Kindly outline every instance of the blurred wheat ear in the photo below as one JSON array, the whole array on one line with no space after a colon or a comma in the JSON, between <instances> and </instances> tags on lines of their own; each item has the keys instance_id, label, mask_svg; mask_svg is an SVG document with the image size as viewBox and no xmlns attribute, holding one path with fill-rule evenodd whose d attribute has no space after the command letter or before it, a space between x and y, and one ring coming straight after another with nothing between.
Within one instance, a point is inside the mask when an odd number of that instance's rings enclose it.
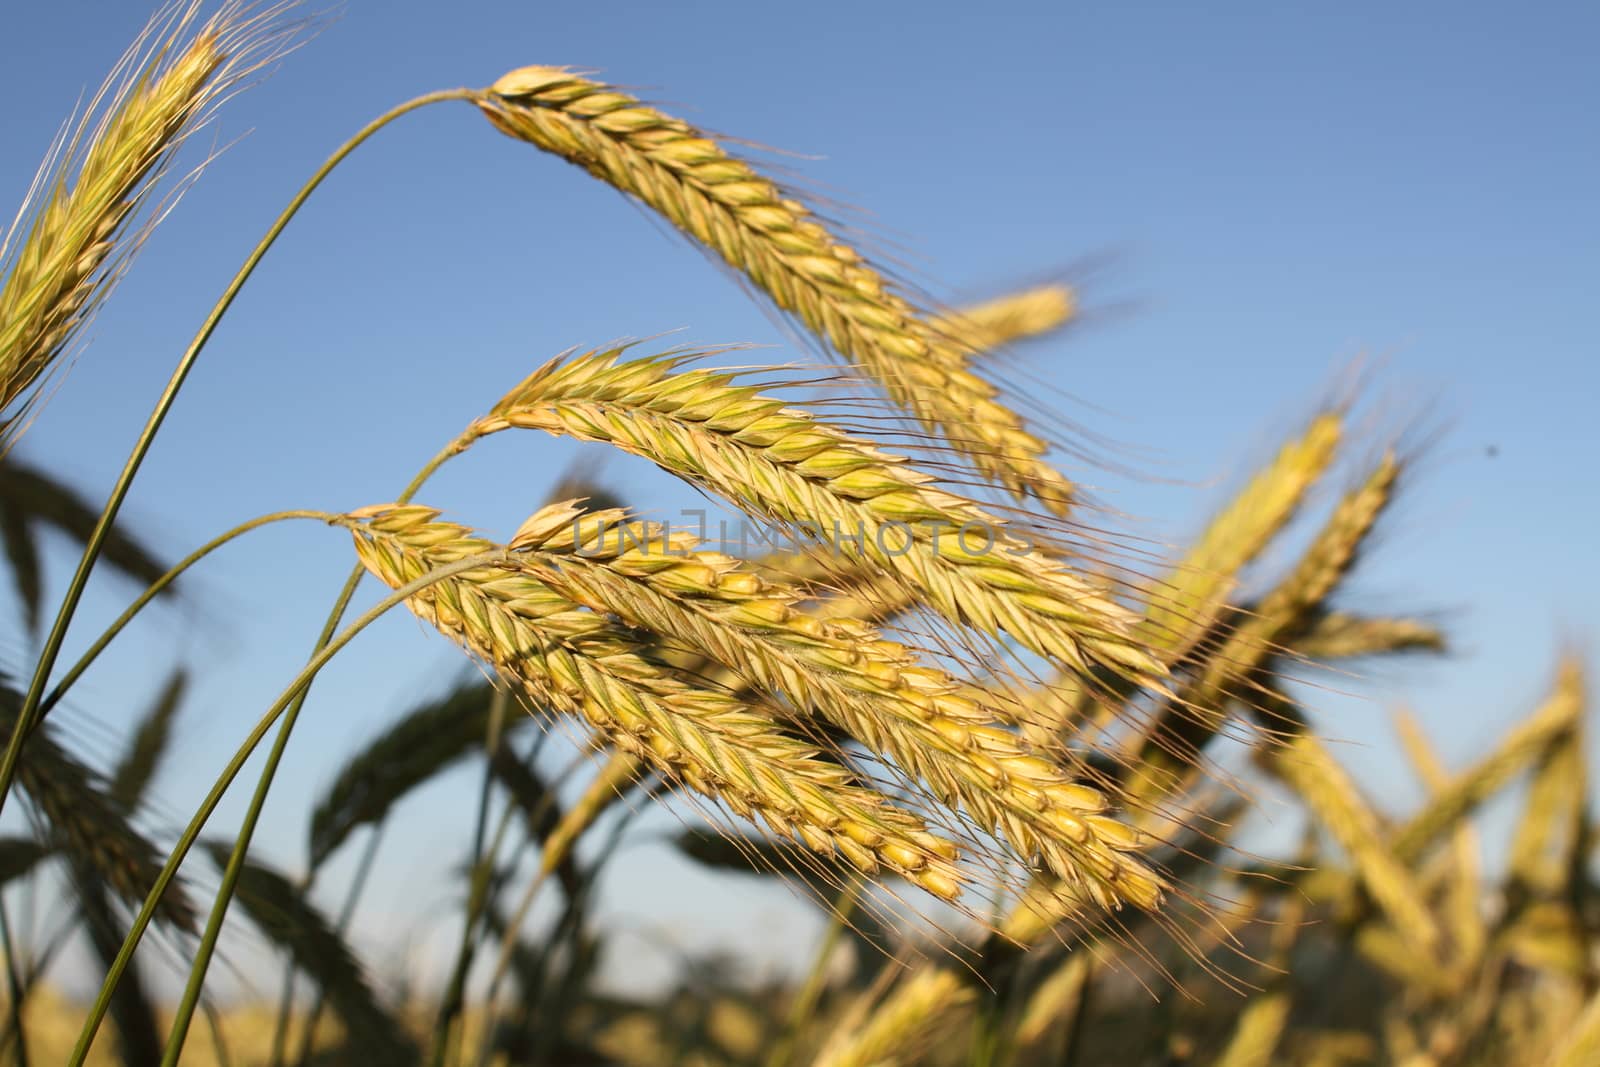
<instances>
[{"instance_id":1,"label":"blurred wheat ear","mask_svg":"<svg viewBox=\"0 0 1600 1067\"><path fill-rule=\"evenodd\" d=\"M372 1062L401 1066L417 1062L417 1050L399 1020L387 1009L373 991L362 968L351 949L324 916L304 896L281 872L262 864L246 860L237 889L237 900L253 925L276 946L288 952L300 968L320 984L345 1027L348 1041ZM208 841L204 846L219 869L228 865L232 842Z\"/></svg>"},{"instance_id":2,"label":"blurred wheat ear","mask_svg":"<svg viewBox=\"0 0 1600 1067\"><path fill-rule=\"evenodd\" d=\"M109 887L125 904L138 908L154 882L164 853L132 822L129 809L116 796L111 785L58 744L51 726L45 723L28 741L23 762L19 764L18 779L52 847L97 882ZM162 898L158 915L181 930L194 929L195 906L179 885L174 884ZM11 686L0 683L0 730L11 730L22 698Z\"/></svg>"},{"instance_id":3,"label":"blurred wheat ear","mask_svg":"<svg viewBox=\"0 0 1600 1067\"><path fill-rule=\"evenodd\" d=\"M37 633L41 619L44 574L39 542L40 528L47 528L81 545L89 540L99 515L80 491L51 475L47 470L20 462L14 452L0 455L0 545L5 552L28 632ZM123 526L110 530L102 547L102 559L116 570L144 584L152 584L168 570L169 564L146 541ZM162 595L170 595L176 586L167 586Z\"/></svg>"}]
</instances>

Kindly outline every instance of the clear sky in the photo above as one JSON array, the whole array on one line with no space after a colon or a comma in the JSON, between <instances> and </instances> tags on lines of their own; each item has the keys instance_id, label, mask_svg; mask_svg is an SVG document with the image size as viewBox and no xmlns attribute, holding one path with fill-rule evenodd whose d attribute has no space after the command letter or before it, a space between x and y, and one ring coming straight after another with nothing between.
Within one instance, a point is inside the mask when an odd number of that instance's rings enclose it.
<instances>
[{"instance_id":1,"label":"clear sky","mask_svg":"<svg viewBox=\"0 0 1600 1067\"><path fill-rule=\"evenodd\" d=\"M595 68L712 129L788 150L807 184L869 213L872 230L941 298L984 297L1066 268L1086 277L1090 321L1060 340L1025 350L1029 370L1074 398L1071 417L1130 446L1140 478L1081 471L1155 537L1181 538L1362 355L1377 363L1371 391L1382 425L1442 429L1348 602L1360 608L1441 612L1458 652L1448 663L1391 665L1320 709L1366 783L1403 804L1416 795L1388 740L1390 707L1412 703L1454 761L1481 750L1541 694L1562 641L1594 658L1600 326L1600 154L1596 8L1583 4L1232 5L1007 3L569 4L350 0L337 20L221 114L215 134L230 146L162 227L95 326L92 342L22 445L22 454L103 495L184 344L236 265L302 180L339 141L389 105L431 88L487 83L510 67L542 62ZM361 150L319 191L236 304L185 390L126 507L126 520L175 556L244 518L283 507L347 508L391 498L425 457L533 365L568 347L680 329L675 341L772 343L774 362L797 356L782 330L697 252L583 174L496 134L465 104L411 116ZM191 583L191 607L161 612L90 674L61 720L80 747L104 757L173 661L203 665L160 796L167 822L181 824L235 744L300 663L351 557L343 536L311 525L266 531L214 560ZM367 634L323 676L294 741L259 840L266 856L299 869L306 809L352 745L457 675L461 656L399 615ZM104 0L8 5L0 54L0 203L17 203L56 127L143 24L142 4ZM710 882L647 841L624 853L606 895L629 929L791 947L770 925L804 915L781 891ZM452 897L444 869L466 851L475 787L459 773L409 805L385 850L361 937L380 958L401 948L394 931ZM536 505L575 447L538 436L505 436L444 474L425 498L471 523L504 533ZM639 464L618 460L605 471L624 495L667 509L692 501ZM81 649L134 591L108 578L88 601L67 651ZM634 970L671 963L642 935ZM60 552L48 599L58 598L72 557ZM244 807L235 795L217 819L224 830ZM320 899L331 901L349 863L334 870Z\"/></svg>"}]
</instances>

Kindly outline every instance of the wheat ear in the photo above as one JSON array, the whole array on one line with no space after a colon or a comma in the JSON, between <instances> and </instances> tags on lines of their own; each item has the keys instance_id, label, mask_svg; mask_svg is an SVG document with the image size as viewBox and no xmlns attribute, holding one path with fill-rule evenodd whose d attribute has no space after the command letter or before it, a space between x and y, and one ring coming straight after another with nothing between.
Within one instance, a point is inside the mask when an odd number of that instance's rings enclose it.
<instances>
[{"instance_id":1,"label":"wheat ear","mask_svg":"<svg viewBox=\"0 0 1600 1067\"><path fill-rule=\"evenodd\" d=\"M975 998L976 991L960 972L944 967L924 967L911 973L885 995L882 1001L868 1005L870 1012L865 1019L851 1020L854 1024L838 1027L834 1037L813 1061L812 1067L891 1067L918 1062L914 1054L927 1043L932 1022L947 1016Z\"/></svg>"},{"instance_id":2,"label":"wheat ear","mask_svg":"<svg viewBox=\"0 0 1600 1067\"><path fill-rule=\"evenodd\" d=\"M918 818L890 803L882 794L853 784L845 768L818 758L815 749L783 733L770 710L703 685L641 655L635 635L557 593L516 563L476 570L440 582L407 602L412 611L519 685L535 705L582 717L615 744L740 815L761 817L777 833L795 838L824 855L841 854L869 874L885 866L940 897L955 898L962 886L953 845L930 834ZM487 545L460 526L435 522L437 513L421 506L370 508L347 517L359 558L369 571L395 589L447 562L469 557ZM517 536L525 550L562 531L524 526Z\"/></svg>"},{"instance_id":3,"label":"wheat ear","mask_svg":"<svg viewBox=\"0 0 1600 1067\"><path fill-rule=\"evenodd\" d=\"M1333 459L1343 432L1341 415L1333 411L1318 414L1299 436L1285 443L1271 462L1259 472L1213 518L1179 563L1152 586L1136 636L1168 665L1179 663L1225 614L1241 569L1255 559L1293 516L1306 495ZM1063 677L1050 684L1051 696L1031 728L1043 735L1060 734L1091 713L1096 691ZM1116 706L1112 701L1102 701L1102 716Z\"/></svg>"},{"instance_id":4,"label":"wheat ear","mask_svg":"<svg viewBox=\"0 0 1600 1067\"><path fill-rule=\"evenodd\" d=\"M1445 636L1437 627L1417 619L1370 617L1335 611L1316 612L1293 647L1294 652L1309 659L1331 660L1415 651L1444 652L1447 647Z\"/></svg>"},{"instance_id":5,"label":"wheat ear","mask_svg":"<svg viewBox=\"0 0 1600 1067\"><path fill-rule=\"evenodd\" d=\"M9 272L0 295L0 410L8 417L0 436L11 437L21 412L11 407L61 356L109 290L143 235L129 226L179 145L205 118L211 106L233 88L265 41L262 19L249 17L235 4L196 29L193 24L198 5L192 3L165 26L163 36L142 56L130 52L99 96L90 111L34 184L39 200L0 246L0 262L9 259ZM159 28L153 23L145 39Z\"/></svg>"},{"instance_id":6,"label":"wheat ear","mask_svg":"<svg viewBox=\"0 0 1600 1067\"><path fill-rule=\"evenodd\" d=\"M1072 779L1005 728L985 692L924 662L916 651L886 639L866 624L822 620L802 612L798 592L771 584L730 556L698 550L693 536L654 524L629 522L621 509L583 514L570 503L547 507L528 520L539 544L511 541L530 573L567 598L654 634L668 636L710 657L777 699L824 717L931 788L938 801L965 809L988 830L1000 832L1025 860L1038 857L1071 890L1083 890L1101 907L1119 907L1124 900L1148 910L1160 906L1162 881L1131 854L1144 844L1137 832L1105 814L1108 803L1101 791Z\"/></svg>"},{"instance_id":7,"label":"wheat ear","mask_svg":"<svg viewBox=\"0 0 1600 1067\"><path fill-rule=\"evenodd\" d=\"M1562 663L1553 692L1534 714L1514 728L1493 753L1451 780L1432 797L1423 809L1404 825L1393 838L1392 848L1401 861L1415 864L1438 841L1472 811L1535 762L1575 726L1583 712L1583 674L1575 662Z\"/></svg>"},{"instance_id":8,"label":"wheat ear","mask_svg":"<svg viewBox=\"0 0 1600 1067\"><path fill-rule=\"evenodd\" d=\"M1059 283L1050 283L1009 294L978 304L966 306L939 318L935 324L940 332L957 339L973 353L990 352L1020 340L1036 337L1059 329L1073 319L1077 309L1076 297L1072 289Z\"/></svg>"},{"instance_id":9,"label":"wheat ear","mask_svg":"<svg viewBox=\"0 0 1600 1067\"><path fill-rule=\"evenodd\" d=\"M994 636L1008 635L1027 648L1083 672L1096 662L1142 677L1158 677L1165 671L1130 635L1136 617L1054 557L1010 534L1004 521L966 498L938 488L932 478L903 461L748 386L735 385L730 373L708 369L680 370L689 354L622 361L620 348L551 361L511 391L468 431L480 435L516 426L606 443L649 459L676 475L716 493L751 514L774 521L897 577L948 619Z\"/></svg>"},{"instance_id":10,"label":"wheat ear","mask_svg":"<svg viewBox=\"0 0 1600 1067\"><path fill-rule=\"evenodd\" d=\"M1600 991L1591 996L1578 1017L1557 1043L1544 1062L1544 1067L1585 1067L1600 1060Z\"/></svg>"},{"instance_id":11,"label":"wheat ear","mask_svg":"<svg viewBox=\"0 0 1600 1067\"><path fill-rule=\"evenodd\" d=\"M1296 639L1312 616L1349 572L1377 521L1394 496L1402 465L1392 452L1384 455L1361 485L1344 497L1290 574L1262 599L1253 613L1239 621L1197 670L1195 677L1141 736L1131 739L1129 753L1131 772L1125 791L1129 798L1148 801L1169 795L1179 787L1185 770L1194 765L1200 749L1225 724L1225 705L1230 697L1251 703L1249 688L1269 658Z\"/></svg>"},{"instance_id":12,"label":"wheat ear","mask_svg":"<svg viewBox=\"0 0 1600 1067\"><path fill-rule=\"evenodd\" d=\"M1159 588L1148 609L1143 629L1150 642L1178 654L1214 623L1236 583L1238 572L1259 554L1291 518L1311 486L1322 476L1335 454L1342 433L1341 418L1332 412L1316 416L1302 435L1286 443L1271 463L1257 474L1212 521Z\"/></svg>"},{"instance_id":13,"label":"wheat ear","mask_svg":"<svg viewBox=\"0 0 1600 1067\"><path fill-rule=\"evenodd\" d=\"M1512 846L1511 877L1524 889L1547 896L1557 895L1575 867L1576 853L1584 848L1586 801L1588 794L1582 731L1576 727L1548 749L1535 771Z\"/></svg>"},{"instance_id":14,"label":"wheat ear","mask_svg":"<svg viewBox=\"0 0 1600 1067\"><path fill-rule=\"evenodd\" d=\"M1424 959L1436 957L1440 933L1414 874L1398 860L1384 839L1382 825L1354 782L1317 737L1301 732L1286 745L1272 749L1271 766L1299 795L1311 813L1322 823L1353 861L1368 892L1405 942Z\"/></svg>"},{"instance_id":15,"label":"wheat ear","mask_svg":"<svg viewBox=\"0 0 1600 1067\"><path fill-rule=\"evenodd\" d=\"M915 606L916 598L912 592L868 565L837 559L828 560L812 552L775 552L755 562L762 568L788 584L816 585L825 591L808 610L821 618L854 619L865 622L881 622ZM975 353L989 352L1019 340L1036 337L1060 328L1072 319L1077 307L1073 289L1055 282L1012 293L980 304L963 307L938 319L941 330L961 338ZM583 494L565 493L569 497Z\"/></svg>"},{"instance_id":16,"label":"wheat ear","mask_svg":"<svg viewBox=\"0 0 1600 1067\"><path fill-rule=\"evenodd\" d=\"M28 741L23 760L18 765L17 780L60 851L115 892L125 903L142 904L161 867L162 851L136 827L103 778L60 745L50 724L42 724ZM180 929L194 929L195 908L180 884L174 883L160 899L158 916ZM14 689L0 680L0 731L13 729L21 699Z\"/></svg>"},{"instance_id":17,"label":"wheat ear","mask_svg":"<svg viewBox=\"0 0 1600 1067\"><path fill-rule=\"evenodd\" d=\"M494 690L489 684L477 680L457 686L443 696L411 709L352 755L314 799L307 830L309 856L312 867L319 867L358 827L379 822L406 794L467 754L482 749Z\"/></svg>"},{"instance_id":18,"label":"wheat ear","mask_svg":"<svg viewBox=\"0 0 1600 1067\"><path fill-rule=\"evenodd\" d=\"M1475 969L1487 945L1488 933L1481 906L1485 898L1477 837L1471 825L1461 825L1452 833L1450 861L1442 876L1447 882L1442 908L1452 940L1454 963L1461 972ZM1449 775L1415 717L1403 711L1396 719L1401 741L1414 768L1431 796L1443 789L1449 780Z\"/></svg>"},{"instance_id":19,"label":"wheat ear","mask_svg":"<svg viewBox=\"0 0 1600 1067\"><path fill-rule=\"evenodd\" d=\"M801 203L702 132L623 93L562 68L533 66L507 73L478 100L486 116L501 132L561 157L647 204L741 273L836 351L877 379L893 399L971 458L979 469L1018 496L1032 495L1061 515L1071 505L1072 485L1041 458L1047 444L1024 429L1019 416L998 402L996 388L962 367L972 349L954 334L942 330L900 294L854 250L840 241Z\"/></svg>"}]
</instances>

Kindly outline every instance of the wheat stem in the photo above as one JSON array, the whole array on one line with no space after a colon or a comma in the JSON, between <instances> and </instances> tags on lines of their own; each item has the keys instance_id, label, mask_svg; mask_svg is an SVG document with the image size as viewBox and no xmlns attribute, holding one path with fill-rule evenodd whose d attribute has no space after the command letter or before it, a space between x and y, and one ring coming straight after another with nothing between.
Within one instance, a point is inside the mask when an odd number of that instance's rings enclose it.
<instances>
[{"instance_id":1,"label":"wheat stem","mask_svg":"<svg viewBox=\"0 0 1600 1067\"><path fill-rule=\"evenodd\" d=\"M477 925L480 919L502 833L508 825L513 806L507 805L495 837L494 846L485 854L489 810L494 780L493 762L502 740L510 690L498 687L493 694L485 725L483 743L485 759L474 820L473 839L469 869L469 890L455 963L435 1019L432 1049L429 1059L433 1067L443 1067L454 1025L462 1010L467 973L471 965Z\"/></svg>"},{"instance_id":2,"label":"wheat stem","mask_svg":"<svg viewBox=\"0 0 1600 1067\"><path fill-rule=\"evenodd\" d=\"M641 758L626 750L616 750L573 805L563 816L543 843L538 868L502 932L495 963L491 973L484 1015L490 1024L486 1032L486 1043L500 1012L502 987L511 965L521 931L527 920L540 889L548 877L568 860L578 840L642 773L645 764ZM480 1061L487 1056L487 1045Z\"/></svg>"}]
</instances>

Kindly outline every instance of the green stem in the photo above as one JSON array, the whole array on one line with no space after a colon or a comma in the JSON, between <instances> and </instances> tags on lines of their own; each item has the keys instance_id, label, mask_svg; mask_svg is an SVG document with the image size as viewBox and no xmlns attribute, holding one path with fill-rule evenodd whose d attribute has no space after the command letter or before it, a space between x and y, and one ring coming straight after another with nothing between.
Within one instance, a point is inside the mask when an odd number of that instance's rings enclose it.
<instances>
[{"instance_id":1,"label":"green stem","mask_svg":"<svg viewBox=\"0 0 1600 1067\"><path fill-rule=\"evenodd\" d=\"M620 782L629 781L629 788L644 778L636 777L640 766L636 758L617 750L587 788L585 794L563 818L561 826L542 842L539 867L502 932L496 962L489 981L484 1012L484 1040L479 1058L480 1067L488 1062L491 1042L499 1022L502 984L508 975L522 926L526 923L542 885L575 848L579 837L609 809L610 799L620 799L626 791ZM588 764L589 756L581 752L552 783L550 797L578 768ZM604 800L595 800L597 790L606 790L615 795ZM619 823L625 823L630 814L643 809L634 808L623 812ZM590 878L598 876L599 862L590 871Z\"/></svg>"},{"instance_id":2,"label":"green stem","mask_svg":"<svg viewBox=\"0 0 1600 1067\"><path fill-rule=\"evenodd\" d=\"M465 451L478 437L469 431L460 435L428 461L413 477L395 501L402 504L408 502L444 463ZM275 1027L270 1065L281 1067L294 990L295 963L291 957L285 964L279 1010ZM331 610L320 640L325 640L327 634L337 625L364 570L359 564L353 568ZM374 828L372 839L344 905L346 915L352 913L365 882L366 872L376 848L381 824ZM325 990L319 990L317 1002L303 1037L297 1063L304 1063L309 1055L315 1027L325 1001ZM306 873L301 889L309 891L319 868L314 864ZM298 699L303 702L309 690Z\"/></svg>"},{"instance_id":3,"label":"green stem","mask_svg":"<svg viewBox=\"0 0 1600 1067\"><path fill-rule=\"evenodd\" d=\"M309 683L290 702L261 773L212 906L212 911L191 969L185 992L173 1022L162 1067L174 1067L181 1052L227 910L244 865L250 842L294 726L309 694ZM363 574L363 567L358 564L351 571L318 637L315 649L322 650L333 634ZM471 440L463 434L433 457L413 478L400 495L398 502L406 502L443 463L464 450Z\"/></svg>"},{"instance_id":4,"label":"green stem","mask_svg":"<svg viewBox=\"0 0 1600 1067\"><path fill-rule=\"evenodd\" d=\"M196 360L230 306L263 257L309 197L339 163L380 129L407 113L437 102L475 99L475 92L467 89L451 89L424 95L402 104L376 118L336 150L307 181L254 248L207 317L177 365L134 445L91 534L41 653L0 766L0 811L8 795L24 742L43 716L41 701L70 624L105 541L135 477L160 428Z\"/></svg>"},{"instance_id":5,"label":"green stem","mask_svg":"<svg viewBox=\"0 0 1600 1067\"><path fill-rule=\"evenodd\" d=\"M128 933L116 959L110 967L81 1030L67 1067L82 1067L117 984L150 923L159 902L219 801L263 738L293 700L303 692L326 663L366 627L396 605L445 578L506 559L507 551L501 548L447 564L391 592L321 647L253 728L212 787L173 848ZM188 1005L191 1016L194 1005Z\"/></svg>"},{"instance_id":6,"label":"green stem","mask_svg":"<svg viewBox=\"0 0 1600 1067\"><path fill-rule=\"evenodd\" d=\"M294 1000L296 970L292 952L285 962L278 1007L268 1061L269 1067L283 1067L289 1027L291 1022ZM311 881L309 874L298 886L302 893L308 891ZM314 1030L315 1024L314 1018L308 1025Z\"/></svg>"}]
</instances>

